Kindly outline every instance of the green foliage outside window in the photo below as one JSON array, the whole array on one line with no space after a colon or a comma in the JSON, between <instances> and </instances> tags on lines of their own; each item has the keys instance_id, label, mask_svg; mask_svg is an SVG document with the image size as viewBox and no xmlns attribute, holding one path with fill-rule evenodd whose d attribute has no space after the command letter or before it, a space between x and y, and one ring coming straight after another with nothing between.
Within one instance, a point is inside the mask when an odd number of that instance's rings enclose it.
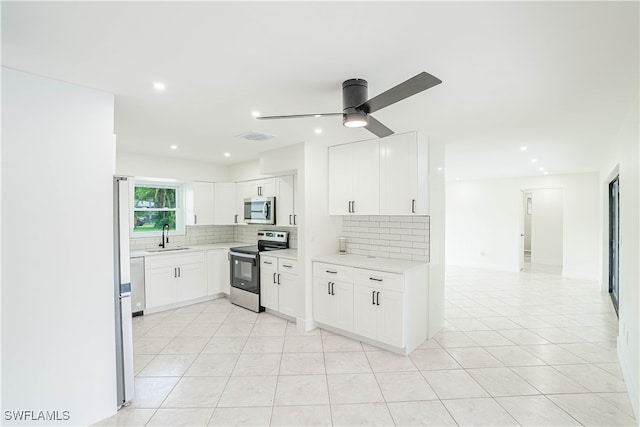
<instances>
[{"instance_id":1,"label":"green foliage outside window","mask_svg":"<svg viewBox=\"0 0 640 427\"><path fill-rule=\"evenodd\" d=\"M166 187L142 186L136 186L134 192L134 232L140 232L161 231L164 224L169 224L169 230L176 230L176 188Z\"/></svg>"}]
</instances>

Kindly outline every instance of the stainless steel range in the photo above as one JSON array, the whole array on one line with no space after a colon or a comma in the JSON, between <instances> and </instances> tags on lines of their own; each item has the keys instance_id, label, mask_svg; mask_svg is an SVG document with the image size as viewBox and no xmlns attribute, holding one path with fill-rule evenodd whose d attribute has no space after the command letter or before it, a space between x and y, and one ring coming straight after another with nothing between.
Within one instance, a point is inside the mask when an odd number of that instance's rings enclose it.
<instances>
[{"instance_id":1,"label":"stainless steel range","mask_svg":"<svg viewBox=\"0 0 640 427\"><path fill-rule=\"evenodd\" d=\"M258 231L258 240L257 245L230 248L230 276L231 278L230 299L232 303L256 312L260 312L265 310L260 303L260 269L259 252L288 249L288 232L278 231Z\"/></svg>"}]
</instances>

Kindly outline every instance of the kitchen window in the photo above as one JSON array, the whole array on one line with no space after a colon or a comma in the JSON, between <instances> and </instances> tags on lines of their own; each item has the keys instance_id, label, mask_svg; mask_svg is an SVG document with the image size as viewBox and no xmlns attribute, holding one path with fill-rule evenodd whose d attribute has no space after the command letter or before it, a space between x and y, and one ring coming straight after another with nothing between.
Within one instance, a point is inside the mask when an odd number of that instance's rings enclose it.
<instances>
[{"instance_id":1,"label":"kitchen window","mask_svg":"<svg viewBox=\"0 0 640 427\"><path fill-rule=\"evenodd\" d=\"M162 230L164 224L169 224L169 230L180 234L184 234L183 196L182 185L177 183L169 183L147 182L136 179L133 192L133 229L132 237L149 237L158 235Z\"/></svg>"}]
</instances>

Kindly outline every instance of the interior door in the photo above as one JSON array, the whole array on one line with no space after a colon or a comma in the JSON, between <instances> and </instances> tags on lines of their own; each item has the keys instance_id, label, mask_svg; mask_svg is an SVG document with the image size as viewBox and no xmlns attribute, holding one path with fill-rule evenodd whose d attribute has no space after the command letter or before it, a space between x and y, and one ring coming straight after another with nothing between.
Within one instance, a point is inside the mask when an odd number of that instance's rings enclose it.
<instances>
[{"instance_id":1,"label":"interior door","mask_svg":"<svg viewBox=\"0 0 640 427\"><path fill-rule=\"evenodd\" d=\"M618 313L619 301L619 176L609 183L609 291L616 313Z\"/></svg>"}]
</instances>

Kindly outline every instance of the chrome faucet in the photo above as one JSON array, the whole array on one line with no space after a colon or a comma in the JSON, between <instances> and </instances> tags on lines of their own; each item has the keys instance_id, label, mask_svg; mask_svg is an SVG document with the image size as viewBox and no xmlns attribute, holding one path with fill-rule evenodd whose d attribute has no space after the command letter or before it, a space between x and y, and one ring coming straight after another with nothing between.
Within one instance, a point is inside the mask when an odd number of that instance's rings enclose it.
<instances>
[{"instance_id":1,"label":"chrome faucet","mask_svg":"<svg viewBox=\"0 0 640 427\"><path fill-rule=\"evenodd\" d=\"M165 223L162 228L162 242L158 245L163 248L167 247L164 245L167 243L169 243L169 224ZM165 228L166 230L166 238L165 235Z\"/></svg>"}]
</instances>

